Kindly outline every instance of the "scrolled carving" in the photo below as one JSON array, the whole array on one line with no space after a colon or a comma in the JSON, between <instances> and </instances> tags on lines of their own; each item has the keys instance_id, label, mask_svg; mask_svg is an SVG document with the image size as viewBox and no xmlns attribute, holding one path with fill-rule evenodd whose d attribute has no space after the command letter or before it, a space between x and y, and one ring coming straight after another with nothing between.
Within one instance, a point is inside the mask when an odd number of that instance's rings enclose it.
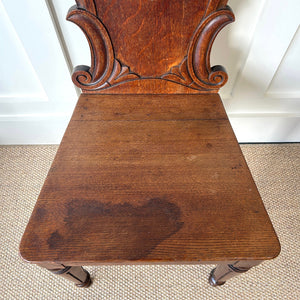
<instances>
[{"instance_id":1,"label":"scrolled carving","mask_svg":"<svg viewBox=\"0 0 300 300\"><path fill-rule=\"evenodd\" d=\"M106 29L100 20L93 14L85 10L72 7L67 16L67 20L72 21L80 27L86 36L89 43L91 54L91 67L83 66L78 66L74 69L72 77L74 83L81 88L85 90L94 90L102 86L107 81L110 76L114 66L114 55L112 43Z\"/></svg>"},{"instance_id":2,"label":"scrolled carving","mask_svg":"<svg viewBox=\"0 0 300 300\"><path fill-rule=\"evenodd\" d=\"M93 0L76 0L77 7L86 10L95 15L97 15L96 6L95 1Z\"/></svg>"},{"instance_id":3,"label":"scrolled carving","mask_svg":"<svg viewBox=\"0 0 300 300\"><path fill-rule=\"evenodd\" d=\"M218 10L206 17L196 30L189 47L188 54L178 66L172 67L169 72L161 76L161 78L167 80L182 84L191 88L202 90L217 90L227 82L228 76L223 66L216 66L210 67L210 55L212 46L216 36L225 25L234 21L234 16L230 8L227 5L225 8Z\"/></svg>"},{"instance_id":4,"label":"scrolled carving","mask_svg":"<svg viewBox=\"0 0 300 300\"><path fill-rule=\"evenodd\" d=\"M208 78L209 82L210 83L219 87L219 86L223 86L227 81L228 79L228 75L224 67L219 65L218 65L211 67L211 71Z\"/></svg>"},{"instance_id":5,"label":"scrolled carving","mask_svg":"<svg viewBox=\"0 0 300 300\"><path fill-rule=\"evenodd\" d=\"M227 83L228 76L225 70L222 66L218 66L210 67L210 55L212 46L215 39L220 30L228 24L234 21L234 16L229 6L224 8L216 11L208 16L199 26L195 33L189 48L188 52L187 67L190 75L194 82L201 87L207 89L218 89Z\"/></svg>"},{"instance_id":6,"label":"scrolled carving","mask_svg":"<svg viewBox=\"0 0 300 300\"><path fill-rule=\"evenodd\" d=\"M114 56L113 46L109 35L105 27L95 14L95 7L92 2L84 0L78 0L77 5L71 8L67 16L67 20L71 21L79 26L86 36L89 43L91 54L91 67L85 66L83 65L75 67L72 76L73 83L85 91L94 91L106 88L112 85L126 81L139 78L138 74L131 72L129 67L123 64L118 60ZM91 9L92 13L86 10L87 8Z\"/></svg>"}]
</instances>

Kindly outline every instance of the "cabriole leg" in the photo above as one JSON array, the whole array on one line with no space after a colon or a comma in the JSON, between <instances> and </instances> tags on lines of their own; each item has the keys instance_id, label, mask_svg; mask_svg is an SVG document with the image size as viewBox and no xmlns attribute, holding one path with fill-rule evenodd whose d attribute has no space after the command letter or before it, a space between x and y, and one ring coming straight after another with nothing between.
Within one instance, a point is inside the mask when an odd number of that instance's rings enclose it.
<instances>
[{"instance_id":1,"label":"cabriole leg","mask_svg":"<svg viewBox=\"0 0 300 300\"><path fill-rule=\"evenodd\" d=\"M211 272L209 278L209 283L213 286L219 286L225 284L225 282L231 278L243 273L247 272L250 268L257 265L261 263L261 261L236 261L238 262L220 264L214 269Z\"/></svg>"}]
</instances>

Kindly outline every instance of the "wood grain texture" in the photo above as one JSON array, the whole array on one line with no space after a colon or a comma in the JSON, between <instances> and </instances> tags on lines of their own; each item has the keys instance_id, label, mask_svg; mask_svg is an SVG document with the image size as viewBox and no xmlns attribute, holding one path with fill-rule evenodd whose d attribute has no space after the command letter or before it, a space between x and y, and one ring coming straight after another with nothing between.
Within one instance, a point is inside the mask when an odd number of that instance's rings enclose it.
<instances>
[{"instance_id":1,"label":"wood grain texture","mask_svg":"<svg viewBox=\"0 0 300 300\"><path fill-rule=\"evenodd\" d=\"M278 255L280 248L277 238L229 123L220 98L217 94L200 95L85 95L81 96L46 180L20 245L20 253L25 260L43 265L48 262L67 265L93 265L110 263L202 263L215 261L258 260L270 259Z\"/></svg>"},{"instance_id":2,"label":"wood grain texture","mask_svg":"<svg viewBox=\"0 0 300 300\"><path fill-rule=\"evenodd\" d=\"M87 93L102 93L106 94L117 93L166 93L199 93L216 92L227 82L227 75L225 69L220 66L210 67L210 53L213 42L218 32L226 25L234 20L234 15L224 0L184 0L180 1L160 0L149 1L131 0L106 1L102 0L78 0L77 5L70 10L67 19L77 24L84 32L90 45L91 55L91 67L83 66L76 67L72 77L74 83Z\"/></svg>"}]
</instances>

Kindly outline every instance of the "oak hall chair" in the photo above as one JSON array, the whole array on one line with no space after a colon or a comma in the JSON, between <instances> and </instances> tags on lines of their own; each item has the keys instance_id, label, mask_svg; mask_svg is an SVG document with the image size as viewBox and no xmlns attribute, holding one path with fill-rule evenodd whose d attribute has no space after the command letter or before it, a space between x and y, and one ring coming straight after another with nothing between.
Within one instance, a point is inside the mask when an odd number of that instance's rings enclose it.
<instances>
[{"instance_id":1,"label":"oak hall chair","mask_svg":"<svg viewBox=\"0 0 300 300\"><path fill-rule=\"evenodd\" d=\"M235 20L226 0L154 0L150 1L132 0L77 0L77 5L70 9L67 19L78 25L87 37L91 52L91 67L79 66L74 69L72 79L82 92L38 199L20 245L20 253L24 260L46 268L75 282L77 286L86 287L92 283L89 274L80 266L85 265L118 264L218 264L209 277L210 284L216 286L262 262L276 257L280 251L280 245L231 127L217 90L227 82L227 73L222 66L210 67L210 54L213 42L218 32L227 24Z\"/></svg>"}]
</instances>

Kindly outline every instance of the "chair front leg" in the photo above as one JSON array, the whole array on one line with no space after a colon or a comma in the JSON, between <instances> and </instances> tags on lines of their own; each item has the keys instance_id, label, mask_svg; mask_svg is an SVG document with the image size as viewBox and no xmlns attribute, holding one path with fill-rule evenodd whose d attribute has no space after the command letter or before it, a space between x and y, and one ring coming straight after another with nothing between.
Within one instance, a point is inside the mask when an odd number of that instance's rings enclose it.
<instances>
[{"instance_id":1,"label":"chair front leg","mask_svg":"<svg viewBox=\"0 0 300 300\"><path fill-rule=\"evenodd\" d=\"M66 266L57 264L53 264L41 265L40 263L40 266L45 268L52 272L54 274L59 275L73 282L74 282L77 287L86 287L86 288L90 286L92 282L89 272L84 269L83 267L79 266Z\"/></svg>"},{"instance_id":2,"label":"chair front leg","mask_svg":"<svg viewBox=\"0 0 300 300\"><path fill-rule=\"evenodd\" d=\"M246 272L251 268L261 263L263 261L235 261L237 262L229 263L224 263L217 265L217 267L212 270L209 277L209 283L213 286L219 286L225 284L226 281L238 275Z\"/></svg>"}]
</instances>

